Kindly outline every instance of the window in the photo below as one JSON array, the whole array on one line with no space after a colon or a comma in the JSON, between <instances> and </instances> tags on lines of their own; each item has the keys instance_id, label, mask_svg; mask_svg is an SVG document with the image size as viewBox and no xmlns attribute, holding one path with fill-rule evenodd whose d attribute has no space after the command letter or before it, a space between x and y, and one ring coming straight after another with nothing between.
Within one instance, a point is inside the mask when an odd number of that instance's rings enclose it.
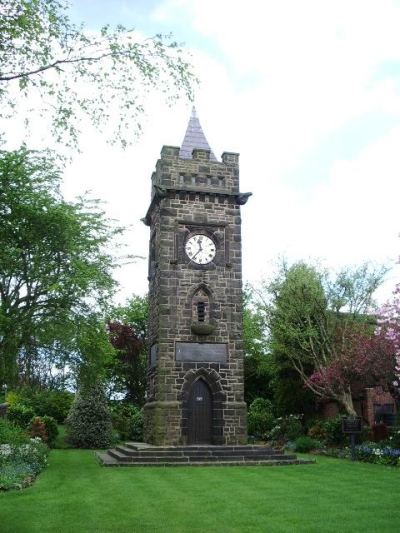
<instances>
[{"instance_id":1,"label":"window","mask_svg":"<svg viewBox=\"0 0 400 533\"><path fill-rule=\"evenodd\" d=\"M195 323L205 324L209 323L210 319L210 300L208 292L204 287L199 287L194 294L192 298L192 322Z\"/></svg>"},{"instance_id":2,"label":"window","mask_svg":"<svg viewBox=\"0 0 400 533\"><path fill-rule=\"evenodd\" d=\"M201 301L198 301L197 304L197 321L200 322L205 322L205 318L206 306L205 302Z\"/></svg>"}]
</instances>

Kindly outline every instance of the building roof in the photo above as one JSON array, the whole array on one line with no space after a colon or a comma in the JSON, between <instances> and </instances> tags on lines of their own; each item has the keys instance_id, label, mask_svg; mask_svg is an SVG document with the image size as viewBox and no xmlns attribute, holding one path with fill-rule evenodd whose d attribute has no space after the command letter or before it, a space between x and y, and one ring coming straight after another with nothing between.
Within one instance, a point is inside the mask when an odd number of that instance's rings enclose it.
<instances>
[{"instance_id":1,"label":"building roof","mask_svg":"<svg viewBox=\"0 0 400 533\"><path fill-rule=\"evenodd\" d=\"M192 114L190 118L184 138L179 153L179 157L185 159L192 159L192 153L193 149L197 148L201 149L210 150L210 160L217 161L217 159L212 151L201 127L200 122L196 114L196 110L194 105L192 109Z\"/></svg>"}]
</instances>

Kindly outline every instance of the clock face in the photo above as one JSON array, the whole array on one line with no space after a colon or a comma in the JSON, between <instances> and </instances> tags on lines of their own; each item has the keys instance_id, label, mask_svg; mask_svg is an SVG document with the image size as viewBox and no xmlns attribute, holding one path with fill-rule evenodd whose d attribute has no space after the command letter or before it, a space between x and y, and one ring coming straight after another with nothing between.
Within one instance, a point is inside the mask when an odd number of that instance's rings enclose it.
<instances>
[{"instance_id":1,"label":"clock face","mask_svg":"<svg viewBox=\"0 0 400 533\"><path fill-rule=\"evenodd\" d=\"M216 254L216 248L215 244L212 239L204 235L200 234L196 234L189 238L186 243L185 247L185 251L188 257L195 263L200 265L204 265L210 263L214 258Z\"/></svg>"}]
</instances>

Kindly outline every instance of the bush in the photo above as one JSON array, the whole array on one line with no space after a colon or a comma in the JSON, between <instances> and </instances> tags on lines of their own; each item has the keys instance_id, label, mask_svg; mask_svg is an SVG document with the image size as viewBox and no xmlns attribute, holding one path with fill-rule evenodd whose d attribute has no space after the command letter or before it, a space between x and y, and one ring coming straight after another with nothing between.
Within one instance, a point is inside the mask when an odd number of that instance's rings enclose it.
<instances>
[{"instance_id":1,"label":"bush","mask_svg":"<svg viewBox=\"0 0 400 533\"><path fill-rule=\"evenodd\" d=\"M312 439L316 439L320 441L324 441L326 438L326 431L324 426L325 422L321 420L316 420L310 427L308 431L308 434Z\"/></svg>"},{"instance_id":2,"label":"bush","mask_svg":"<svg viewBox=\"0 0 400 533\"><path fill-rule=\"evenodd\" d=\"M0 445L3 444L17 445L22 444L29 442L29 438L26 431L21 428L9 420L5 419L0 419Z\"/></svg>"},{"instance_id":3,"label":"bush","mask_svg":"<svg viewBox=\"0 0 400 533\"><path fill-rule=\"evenodd\" d=\"M344 417L340 415L334 418L329 419L324 422L323 427L325 431L325 441L327 445L343 445L347 440L347 436L343 433L342 428L342 421Z\"/></svg>"},{"instance_id":4,"label":"bush","mask_svg":"<svg viewBox=\"0 0 400 533\"><path fill-rule=\"evenodd\" d=\"M143 442L143 438L144 414L143 409L139 409L131 418L130 427L129 438L137 442Z\"/></svg>"},{"instance_id":5,"label":"bush","mask_svg":"<svg viewBox=\"0 0 400 533\"><path fill-rule=\"evenodd\" d=\"M22 397L18 392L14 391L10 391L6 393L5 398L6 403L7 403L11 406L17 404L24 404Z\"/></svg>"},{"instance_id":6,"label":"bush","mask_svg":"<svg viewBox=\"0 0 400 533\"><path fill-rule=\"evenodd\" d=\"M276 419L276 425L272 429L269 434L269 438L274 441L281 443L294 440L303 434L303 427L301 421L301 415L291 415L284 417L280 417Z\"/></svg>"},{"instance_id":7,"label":"bush","mask_svg":"<svg viewBox=\"0 0 400 533\"><path fill-rule=\"evenodd\" d=\"M56 419L58 423L63 423L68 414L71 407L74 396L73 394L67 391L63 391L52 389L42 389L38 390L28 388L24 388L17 391L7 393L7 400L11 405L18 404L22 404L33 409L35 416L51 416Z\"/></svg>"},{"instance_id":8,"label":"bush","mask_svg":"<svg viewBox=\"0 0 400 533\"><path fill-rule=\"evenodd\" d=\"M50 446L54 444L59 432L56 420L52 417L46 416L41 417L34 417L31 421L29 428L29 433L31 437L39 437Z\"/></svg>"},{"instance_id":9,"label":"bush","mask_svg":"<svg viewBox=\"0 0 400 533\"><path fill-rule=\"evenodd\" d=\"M31 421L28 430L29 428L29 435L33 438L40 438L43 442L47 442L48 441L48 437L45 426L41 418L39 417L34 417Z\"/></svg>"},{"instance_id":10,"label":"bush","mask_svg":"<svg viewBox=\"0 0 400 533\"><path fill-rule=\"evenodd\" d=\"M303 435L303 436L298 437L295 441L295 451L305 453L315 449L317 449L321 447L321 442L308 436Z\"/></svg>"},{"instance_id":11,"label":"bush","mask_svg":"<svg viewBox=\"0 0 400 533\"><path fill-rule=\"evenodd\" d=\"M50 390L36 391L32 397L32 406L36 414L42 417L47 416L54 418L60 424L64 422L71 408L72 403L74 399L74 395L68 391Z\"/></svg>"},{"instance_id":12,"label":"bush","mask_svg":"<svg viewBox=\"0 0 400 533\"><path fill-rule=\"evenodd\" d=\"M24 429L26 429L31 421L35 414L33 409L24 405L20 404L14 404L9 407L7 411L7 419Z\"/></svg>"},{"instance_id":13,"label":"bush","mask_svg":"<svg viewBox=\"0 0 400 533\"><path fill-rule=\"evenodd\" d=\"M57 423L63 423L68 414L72 404L74 396L71 392L52 389L42 389L38 390L32 389L26 387L17 391L10 391L7 395L7 402L12 406L16 404L20 404L32 408L35 416L50 416L56 419Z\"/></svg>"},{"instance_id":14,"label":"bush","mask_svg":"<svg viewBox=\"0 0 400 533\"><path fill-rule=\"evenodd\" d=\"M45 427L45 430L48 438L47 442L49 446L53 446L59 433L57 422L53 417L49 416L42 416L41 419Z\"/></svg>"},{"instance_id":15,"label":"bush","mask_svg":"<svg viewBox=\"0 0 400 533\"><path fill-rule=\"evenodd\" d=\"M389 442L392 447L400 449L400 428L398 427L394 427L388 440L389 440Z\"/></svg>"},{"instance_id":16,"label":"bush","mask_svg":"<svg viewBox=\"0 0 400 533\"><path fill-rule=\"evenodd\" d=\"M250 405L248 412L248 431L249 435L259 438L265 439L268 433L274 425L274 417L272 413L272 404L269 400L262 398L256 398Z\"/></svg>"},{"instance_id":17,"label":"bush","mask_svg":"<svg viewBox=\"0 0 400 533\"><path fill-rule=\"evenodd\" d=\"M111 445L112 441L112 426L111 417L103 387L99 383L89 387L88 385L77 394L66 421L67 429L67 439L73 446L81 448L105 448Z\"/></svg>"},{"instance_id":18,"label":"bush","mask_svg":"<svg viewBox=\"0 0 400 533\"><path fill-rule=\"evenodd\" d=\"M122 439L129 439L131 430L131 420L134 415L139 411L139 408L133 404L121 401L122 402L114 402L111 406L110 410L111 410L112 423L113 427L119 434Z\"/></svg>"},{"instance_id":19,"label":"bush","mask_svg":"<svg viewBox=\"0 0 400 533\"><path fill-rule=\"evenodd\" d=\"M116 430L122 440L129 439L137 441L143 441L143 410L132 404L124 402L116 402L111 407L112 424L115 431Z\"/></svg>"}]
</instances>

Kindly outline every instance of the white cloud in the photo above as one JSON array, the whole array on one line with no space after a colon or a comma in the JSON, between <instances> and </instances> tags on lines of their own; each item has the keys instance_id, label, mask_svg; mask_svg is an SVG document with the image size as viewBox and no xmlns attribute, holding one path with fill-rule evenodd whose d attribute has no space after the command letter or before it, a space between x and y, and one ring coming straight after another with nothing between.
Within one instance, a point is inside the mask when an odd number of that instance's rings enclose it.
<instances>
[{"instance_id":1,"label":"white cloud","mask_svg":"<svg viewBox=\"0 0 400 533\"><path fill-rule=\"evenodd\" d=\"M303 190L284 180L285 173L295 170L333 132L343 129L358 117L373 113L400 115L399 80L389 75L382 79L376 78L377 66L389 62L400 62L400 4L390 0L372 1L257 1L167 0L152 13L154 20L170 25L179 41L179 23L195 35L196 48L191 46L201 83L196 100L199 116L208 139L217 156L224 150L241 152L241 190L255 193L243 209L244 278L253 279L269 272L271 262L282 252L294 259L313 257L324 258L329 265L336 267L369 259L394 261L398 256L400 223L398 212L400 161L399 151L400 129L396 128L345 161L331 153L332 166L325 175L314 177ZM166 109L157 95L149 95L147 103L148 120L143 138L125 153L105 145L101 137L90 132L84 137L83 150L66 173L65 190L69 196L87 189L109 202L108 213L133 227L128 237L129 252L147 256L148 230L139 220L145 214L150 196L150 177L163 144L179 145L183 137L191 107L182 101L172 110ZM124 295L147 290L147 266L144 260L119 272ZM311 163L309 169L311 175L316 172Z\"/></svg>"}]
</instances>

